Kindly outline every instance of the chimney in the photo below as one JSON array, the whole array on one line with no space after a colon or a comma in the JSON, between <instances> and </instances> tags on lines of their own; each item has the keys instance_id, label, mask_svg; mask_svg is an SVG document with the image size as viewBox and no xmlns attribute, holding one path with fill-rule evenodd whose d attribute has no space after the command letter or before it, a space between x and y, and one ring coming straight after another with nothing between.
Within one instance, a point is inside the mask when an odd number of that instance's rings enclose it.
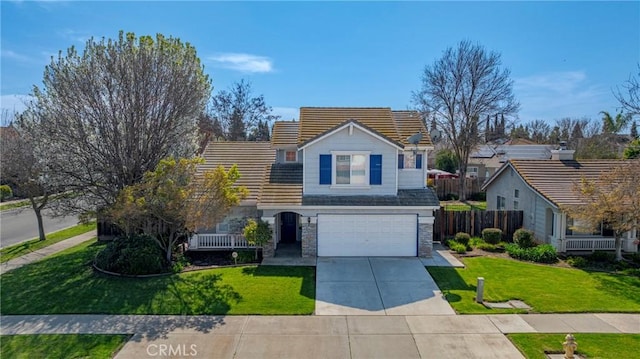
<instances>
[{"instance_id":1,"label":"chimney","mask_svg":"<svg viewBox=\"0 0 640 359\"><path fill-rule=\"evenodd\" d=\"M575 150L568 150L567 147L567 142L565 141L560 141L559 144L559 149L555 150L551 150L551 160L562 161L570 161L574 160Z\"/></svg>"}]
</instances>

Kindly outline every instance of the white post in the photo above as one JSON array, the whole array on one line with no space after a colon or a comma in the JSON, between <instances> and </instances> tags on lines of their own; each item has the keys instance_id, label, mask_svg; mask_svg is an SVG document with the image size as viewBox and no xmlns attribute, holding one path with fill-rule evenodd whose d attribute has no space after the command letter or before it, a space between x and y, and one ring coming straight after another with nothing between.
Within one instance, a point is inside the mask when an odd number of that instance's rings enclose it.
<instances>
[{"instance_id":1,"label":"white post","mask_svg":"<svg viewBox=\"0 0 640 359\"><path fill-rule=\"evenodd\" d=\"M482 277L477 277L477 283L476 302L479 303L483 303L483 298L484 282L484 278Z\"/></svg>"}]
</instances>

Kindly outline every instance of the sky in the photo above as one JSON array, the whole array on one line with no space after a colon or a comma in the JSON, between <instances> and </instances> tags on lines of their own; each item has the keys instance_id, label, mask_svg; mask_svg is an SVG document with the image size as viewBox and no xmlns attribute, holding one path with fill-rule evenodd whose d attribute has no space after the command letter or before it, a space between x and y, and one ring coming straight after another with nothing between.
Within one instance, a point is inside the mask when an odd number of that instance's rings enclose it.
<instances>
[{"instance_id":1,"label":"sky","mask_svg":"<svg viewBox=\"0 0 640 359\"><path fill-rule=\"evenodd\" d=\"M411 93L420 90L423 70L443 55L445 50L465 39L500 54L503 67L511 71L515 96L521 104L518 119L522 123L538 119L552 122L564 117L597 119L600 111L617 112L620 107L612 92L637 72L640 61L640 1L614 2L506 2L315 2L109 1L11 1L1 0L1 25L0 92L2 110L21 111L34 85L41 86L44 69L54 55L72 46L82 50L88 38L117 38L119 30L140 35L161 35L177 37L194 45L213 83L213 95L243 79L250 81L255 95L263 95L268 105L285 120L296 119L301 106L389 107L399 110L412 108Z\"/></svg>"}]
</instances>

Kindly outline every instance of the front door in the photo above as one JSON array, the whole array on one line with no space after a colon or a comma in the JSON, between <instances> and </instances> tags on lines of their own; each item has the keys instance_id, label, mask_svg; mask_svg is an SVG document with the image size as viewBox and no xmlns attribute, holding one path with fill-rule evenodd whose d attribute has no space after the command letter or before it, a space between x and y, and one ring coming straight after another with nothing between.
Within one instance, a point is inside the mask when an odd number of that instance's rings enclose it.
<instances>
[{"instance_id":1,"label":"front door","mask_svg":"<svg viewBox=\"0 0 640 359\"><path fill-rule=\"evenodd\" d=\"M280 232L281 234L280 243L295 243L297 239L298 214L291 212L282 212L281 215L281 228Z\"/></svg>"}]
</instances>

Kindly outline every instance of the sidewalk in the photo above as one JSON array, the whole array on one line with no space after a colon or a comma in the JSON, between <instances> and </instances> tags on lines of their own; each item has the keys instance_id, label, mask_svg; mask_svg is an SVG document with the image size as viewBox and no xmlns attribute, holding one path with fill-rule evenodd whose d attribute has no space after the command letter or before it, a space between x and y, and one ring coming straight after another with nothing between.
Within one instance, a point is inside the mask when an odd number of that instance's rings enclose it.
<instances>
[{"instance_id":1,"label":"sidewalk","mask_svg":"<svg viewBox=\"0 0 640 359\"><path fill-rule=\"evenodd\" d=\"M22 256L13 259L7 262L0 264L0 275L20 267L37 261L45 257L72 247L97 236L95 231L90 231L83 234L58 242L54 244L37 250Z\"/></svg>"},{"instance_id":2,"label":"sidewalk","mask_svg":"<svg viewBox=\"0 0 640 359\"><path fill-rule=\"evenodd\" d=\"M580 333L640 333L640 314L603 313L599 314L534 314L397 316L202 316L80 315L2 316L0 320L1 335L54 333L59 334L135 334L118 354L117 358L153 357L150 348L156 350L161 346L195 350L195 357L249 358L253 357L274 358L314 358L403 357L426 358L454 357L473 358L521 358L521 355L504 335L508 333L557 333L560 341L568 333L575 334L579 343Z\"/></svg>"}]
</instances>

